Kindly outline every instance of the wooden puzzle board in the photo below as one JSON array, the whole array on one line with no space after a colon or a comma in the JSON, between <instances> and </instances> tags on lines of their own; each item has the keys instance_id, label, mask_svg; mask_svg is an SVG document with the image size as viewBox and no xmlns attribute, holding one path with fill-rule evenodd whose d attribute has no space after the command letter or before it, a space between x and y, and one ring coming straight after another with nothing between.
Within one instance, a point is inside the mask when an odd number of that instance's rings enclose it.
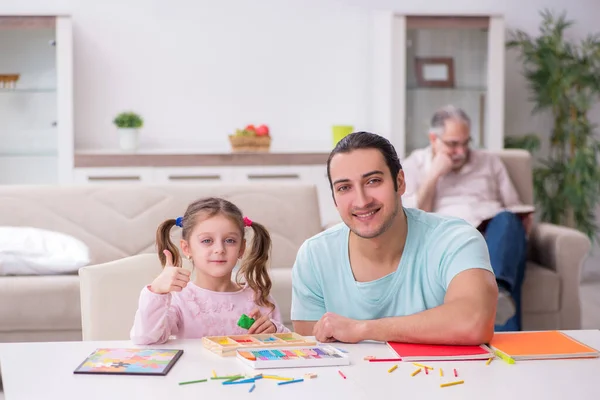
<instances>
[{"instance_id":1,"label":"wooden puzzle board","mask_svg":"<svg viewBox=\"0 0 600 400\"><path fill-rule=\"evenodd\" d=\"M262 348L283 347L308 346L313 346L317 344L315 340L310 340L296 333L289 333L262 334L248 335L216 336L203 337L202 340L204 347L217 354L224 356L235 356L237 350Z\"/></svg>"},{"instance_id":2,"label":"wooden puzzle board","mask_svg":"<svg viewBox=\"0 0 600 400\"><path fill-rule=\"evenodd\" d=\"M336 366L349 365L350 361L349 357L333 347L328 345L320 346L281 347L275 348L249 349L241 349L236 351L237 359L254 369L283 368L305 367Z\"/></svg>"}]
</instances>

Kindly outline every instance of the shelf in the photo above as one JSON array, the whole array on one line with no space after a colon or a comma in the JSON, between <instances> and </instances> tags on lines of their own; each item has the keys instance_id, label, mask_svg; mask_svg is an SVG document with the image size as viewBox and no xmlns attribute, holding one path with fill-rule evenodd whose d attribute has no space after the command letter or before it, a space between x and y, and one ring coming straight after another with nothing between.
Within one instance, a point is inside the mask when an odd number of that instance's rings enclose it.
<instances>
[{"instance_id":1,"label":"shelf","mask_svg":"<svg viewBox=\"0 0 600 400\"><path fill-rule=\"evenodd\" d=\"M79 168L120 167L200 167L213 166L217 167L228 166L258 166L281 165L325 165L329 153L324 152L316 153L234 153L212 154L166 154L117 153L112 152L100 153L95 153L76 151L74 155L74 167Z\"/></svg>"},{"instance_id":2,"label":"shelf","mask_svg":"<svg viewBox=\"0 0 600 400\"><path fill-rule=\"evenodd\" d=\"M22 93L54 93L56 92L56 88L16 88L12 89L8 88L0 88L0 94L8 94L15 93L13 94Z\"/></svg>"},{"instance_id":3,"label":"shelf","mask_svg":"<svg viewBox=\"0 0 600 400\"><path fill-rule=\"evenodd\" d=\"M453 91L474 92L486 92L488 88L484 87L480 87L472 86L473 87L465 86L458 87L439 87L441 88L433 87L407 87L406 91L411 91L415 92L420 91L442 91L449 92Z\"/></svg>"},{"instance_id":4,"label":"shelf","mask_svg":"<svg viewBox=\"0 0 600 400\"><path fill-rule=\"evenodd\" d=\"M22 151L23 152L17 151L6 151L0 150L0 157L57 157L58 155L57 151L50 151L52 150L44 151L34 151L30 152Z\"/></svg>"}]
</instances>

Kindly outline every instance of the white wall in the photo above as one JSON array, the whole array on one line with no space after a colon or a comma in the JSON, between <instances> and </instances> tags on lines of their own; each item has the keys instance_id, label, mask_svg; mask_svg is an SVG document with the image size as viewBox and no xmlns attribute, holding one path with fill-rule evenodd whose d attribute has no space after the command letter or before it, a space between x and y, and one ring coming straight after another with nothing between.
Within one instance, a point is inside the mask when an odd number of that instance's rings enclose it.
<instances>
[{"instance_id":1,"label":"white wall","mask_svg":"<svg viewBox=\"0 0 600 400\"><path fill-rule=\"evenodd\" d=\"M503 13L510 28L537 29L540 8L567 9L570 17L579 21L574 33L582 33L596 28L599 14L597 0L566 1L562 0L509 0L505 3L489 0L469 0L416 2L384 0L259 0L255 1L235 0L176 0L168 2L160 0L111 0L100 2L89 0L3 0L0 4L0 13L70 13L74 19L75 62L76 144L77 148L116 147L117 140L111 121L116 112L132 108L145 116L146 124L141 145L148 147L196 148L206 152L228 150L227 133L250 122L267 123L273 128L273 150L328 150L331 146L330 126L334 124L354 124L357 128L368 129L370 125L370 11L376 8L388 8L407 13ZM542 118L531 119L529 112L526 88L512 53L507 58L506 125L508 133L519 133L548 127Z\"/></svg>"},{"instance_id":2,"label":"white wall","mask_svg":"<svg viewBox=\"0 0 600 400\"><path fill-rule=\"evenodd\" d=\"M227 133L250 122L270 124L274 133L273 150L326 151L331 147L330 126L334 124L354 124L357 129L368 129L373 125L370 92L370 10L392 9L400 13L498 13L504 15L509 29L518 28L536 33L539 23L539 11L543 8L568 11L568 16L577 21L573 36L599 30L600 8L598 0L506 0L403 1L397 0L172 0L168 2L161 0L1 0L0 14L29 13L70 13L74 18L75 70L75 127L77 148L115 148L117 140L111 121L117 112L127 109L139 111L146 121L141 144L146 147L190 148L208 152L228 151ZM506 134L519 134L533 131L547 134L550 121L544 116L531 117L527 89L514 53L509 51L506 60ZM600 123L599 107L591 117Z\"/></svg>"}]
</instances>

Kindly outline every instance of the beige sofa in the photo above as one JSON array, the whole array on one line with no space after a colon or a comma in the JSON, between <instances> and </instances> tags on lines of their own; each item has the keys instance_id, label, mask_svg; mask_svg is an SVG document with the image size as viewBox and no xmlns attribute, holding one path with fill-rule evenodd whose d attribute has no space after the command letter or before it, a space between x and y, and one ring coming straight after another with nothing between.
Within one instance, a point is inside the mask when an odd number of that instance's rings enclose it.
<instances>
[{"instance_id":1,"label":"beige sofa","mask_svg":"<svg viewBox=\"0 0 600 400\"><path fill-rule=\"evenodd\" d=\"M276 300L280 303L285 321L289 324L290 271L297 249L304 240L321 230L316 189L311 186L273 184L269 185L237 186L178 185L170 184L161 186L122 185L69 187L48 186L24 187L8 186L0 187L0 225L32 226L60 231L81 239L91 247L92 264L99 264L138 254L154 252L154 233L159 221L182 214L187 204L195 198L210 195L223 196L235 202L251 218L264 223L271 231L274 241L272 269ZM590 241L582 234L571 229L545 224L537 224L532 232L530 257L523 288L524 329L579 329L581 325L579 285L582 264L590 249ZM33 341L78 340L82 337L80 308L79 277L75 274L63 276L0 276L0 341ZM531 161L527 152L513 150L500 153L524 202L532 202ZM83 303L90 304L91 299L83 299Z\"/></svg>"}]
</instances>

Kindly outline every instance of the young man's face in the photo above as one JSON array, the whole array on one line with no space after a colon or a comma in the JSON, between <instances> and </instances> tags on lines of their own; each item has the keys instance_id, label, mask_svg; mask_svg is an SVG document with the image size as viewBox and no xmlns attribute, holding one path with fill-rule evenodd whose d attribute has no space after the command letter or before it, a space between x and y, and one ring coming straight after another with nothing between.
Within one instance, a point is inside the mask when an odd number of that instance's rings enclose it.
<instances>
[{"instance_id":1,"label":"young man's face","mask_svg":"<svg viewBox=\"0 0 600 400\"><path fill-rule=\"evenodd\" d=\"M361 149L345 153L338 153L332 159L330 165L330 174L333 187L333 194L337 209L344 223L357 235L364 238L374 238L385 232L392 224L401 206L401 197L405 190L404 176L401 170L397 178L393 178L381 152L376 149ZM398 190L394 190L394 180L397 180Z\"/></svg>"}]
</instances>

